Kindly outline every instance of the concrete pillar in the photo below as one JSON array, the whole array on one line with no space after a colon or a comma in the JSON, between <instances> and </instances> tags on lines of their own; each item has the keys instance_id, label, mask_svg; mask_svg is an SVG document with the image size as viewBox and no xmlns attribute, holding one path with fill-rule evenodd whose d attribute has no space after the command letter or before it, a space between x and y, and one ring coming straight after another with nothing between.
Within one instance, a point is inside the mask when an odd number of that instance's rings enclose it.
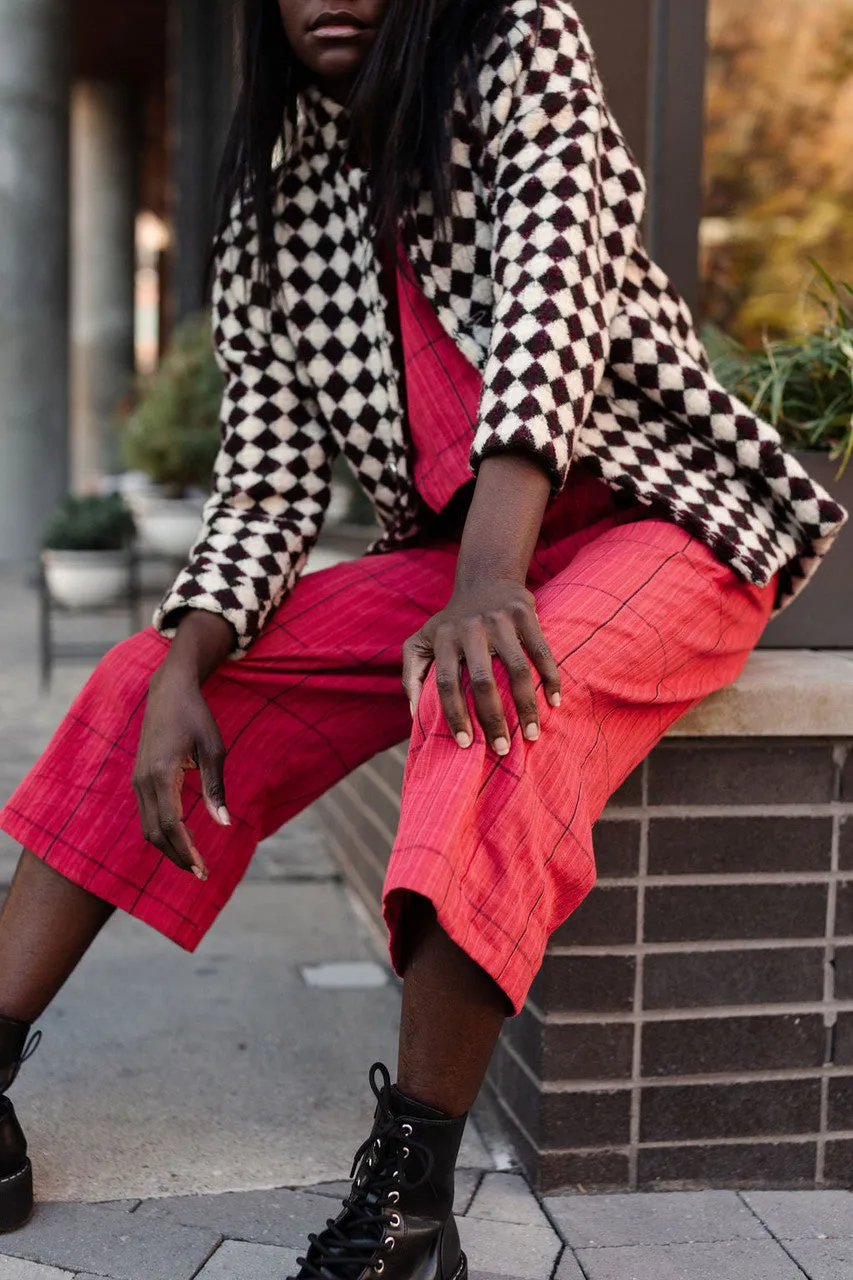
<instances>
[{"instance_id":1,"label":"concrete pillar","mask_svg":"<svg viewBox=\"0 0 853 1280\"><path fill-rule=\"evenodd\" d=\"M68 96L71 5L65 0L0 0L0 347L0 560L26 559L34 554L47 516L67 485L68 319Z\"/></svg>"},{"instance_id":2,"label":"concrete pillar","mask_svg":"<svg viewBox=\"0 0 853 1280\"><path fill-rule=\"evenodd\" d=\"M653 179L648 232L651 249L679 287L695 313L699 300L699 228L702 215L702 182L704 162L708 0L657 0L655 16L655 108L652 123L652 151Z\"/></svg>"},{"instance_id":3,"label":"concrete pillar","mask_svg":"<svg viewBox=\"0 0 853 1280\"><path fill-rule=\"evenodd\" d=\"M122 85L86 82L75 85L72 93L71 386L71 467L73 488L81 490L91 489L101 474L114 473L120 464L118 441L113 425L115 407L130 387L134 366L134 312L135 138L128 94Z\"/></svg>"}]
</instances>

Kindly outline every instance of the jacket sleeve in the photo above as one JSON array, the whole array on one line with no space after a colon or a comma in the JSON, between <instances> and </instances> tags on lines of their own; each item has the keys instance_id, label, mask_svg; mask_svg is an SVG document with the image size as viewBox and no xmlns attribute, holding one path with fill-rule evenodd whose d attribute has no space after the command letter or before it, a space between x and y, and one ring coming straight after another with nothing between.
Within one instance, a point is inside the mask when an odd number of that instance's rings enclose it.
<instances>
[{"instance_id":1,"label":"jacket sleeve","mask_svg":"<svg viewBox=\"0 0 853 1280\"><path fill-rule=\"evenodd\" d=\"M494 159L492 274L494 285L491 343L484 372L484 387L471 459L474 471L489 454L521 450L536 456L558 490L567 477L576 434L587 418L607 365L611 324L630 255L637 240L644 204L644 180L607 110L586 35L569 0L541 0L541 23L520 20L531 6L517 0L513 7L524 36L508 54L518 69L508 75L506 62L491 82L507 85L508 108L495 103L495 115L504 119L491 148Z\"/></svg>"},{"instance_id":2,"label":"jacket sleeve","mask_svg":"<svg viewBox=\"0 0 853 1280\"><path fill-rule=\"evenodd\" d=\"M214 471L214 492L205 506L202 528L187 564L159 607L153 622L165 635L173 635L184 610L191 608L219 614L231 624L237 637L234 657L241 657L261 631L270 613L293 587L318 536L330 500L331 466L337 449L299 370L296 355L282 315L261 304L264 293L257 281L257 241L253 229L235 222L220 243L213 297L213 323L216 357L226 379L221 416L222 440Z\"/></svg>"}]
</instances>

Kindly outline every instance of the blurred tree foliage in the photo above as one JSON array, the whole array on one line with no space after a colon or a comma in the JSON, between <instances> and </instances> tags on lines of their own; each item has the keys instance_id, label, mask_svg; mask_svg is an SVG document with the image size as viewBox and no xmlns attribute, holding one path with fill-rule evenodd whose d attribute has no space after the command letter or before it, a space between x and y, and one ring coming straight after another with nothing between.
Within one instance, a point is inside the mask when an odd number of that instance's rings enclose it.
<instances>
[{"instance_id":1,"label":"blurred tree foliage","mask_svg":"<svg viewBox=\"0 0 853 1280\"><path fill-rule=\"evenodd\" d=\"M704 317L752 347L760 346L763 335L785 335L815 323L802 283L809 278L809 258L818 258L832 276L853 278L853 0L710 0L710 30L705 209L703 239Z\"/></svg>"}]
</instances>

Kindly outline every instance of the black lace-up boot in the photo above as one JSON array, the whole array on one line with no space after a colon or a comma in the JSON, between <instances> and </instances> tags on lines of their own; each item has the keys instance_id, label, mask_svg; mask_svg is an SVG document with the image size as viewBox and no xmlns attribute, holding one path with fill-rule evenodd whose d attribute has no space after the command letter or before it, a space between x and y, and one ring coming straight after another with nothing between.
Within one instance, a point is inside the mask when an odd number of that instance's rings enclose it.
<instances>
[{"instance_id":1,"label":"black lace-up boot","mask_svg":"<svg viewBox=\"0 0 853 1280\"><path fill-rule=\"evenodd\" d=\"M467 1116L452 1120L440 1112L406 1098L391 1083L389 1073L381 1063L371 1067L370 1082L377 1101L373 1132L355 1154L352 1172L355 1179L338 1218L329 1220L320 1235L310 1235L308 1257L298 1259L301 1269L296 1280L373 1280L381 1275L385 1280L467 1280L468 1271L453 1213L455 1166Z\"/></svg>"},{"instance_id":2,"label":"black lace-up boot","mask_svg":"<svg viewBox=\"0 0 853 1280\"><path fill-rule=\"evenodd\" d=\"M33 1184L31 1164L27 1156L27 1143L11 1103L5 1095L15 1079L22 1064L34 1051L42 1035L38 1031L28 1043L29 1025L15 1020L0 1017L0 1233L13 1231L24 1225L33 1210Z\"/></svg>"}]
</instances>

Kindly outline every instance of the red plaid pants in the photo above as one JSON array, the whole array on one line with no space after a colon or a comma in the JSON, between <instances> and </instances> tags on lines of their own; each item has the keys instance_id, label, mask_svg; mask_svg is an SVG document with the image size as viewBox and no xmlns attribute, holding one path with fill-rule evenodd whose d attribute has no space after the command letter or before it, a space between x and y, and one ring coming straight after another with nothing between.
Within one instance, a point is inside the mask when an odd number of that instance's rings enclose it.
<instances>
[{"instance_id":1,"label":"red plaid pants","mask_svg":"<svg viewBox=\"0 0 853 1280\"><path fill-rule=\"evenodd\" d=\"M548 937L576 908L595 882L592 827L610 795L685 710L736 677L770 614L775 590L746 584L682 529L637 511L616 513L608 488L577 470L565 492L549 508L529 576L540 620L563 673L563 706L552 710L540 695L542 738L531 744L521 735L502 668L496 664L511 731L511 752L498 759L477 729L474 746L461 751L447 728L432 679L422 695L408 758L400 824L383 896L393 962L400 967L402 902L408 890L432 899L444 930L499 982L517 1012L541 963ZM204 689L227 746L225 778L233 829L216 828L202 805L196 775L187 776L184 813L211 872L204 885L144 843L130 781L150 678L169 644L153 628L116 647L99 665L39 762L0 814L1 827L65 876L191 949L197 945L242 878L257 844L372 755L404 740L413 727L400 681L402 645L450 596L459 545L446 541L344 564L302 579L242 662L226 663Z\"/></svg>"}]
</instances>

